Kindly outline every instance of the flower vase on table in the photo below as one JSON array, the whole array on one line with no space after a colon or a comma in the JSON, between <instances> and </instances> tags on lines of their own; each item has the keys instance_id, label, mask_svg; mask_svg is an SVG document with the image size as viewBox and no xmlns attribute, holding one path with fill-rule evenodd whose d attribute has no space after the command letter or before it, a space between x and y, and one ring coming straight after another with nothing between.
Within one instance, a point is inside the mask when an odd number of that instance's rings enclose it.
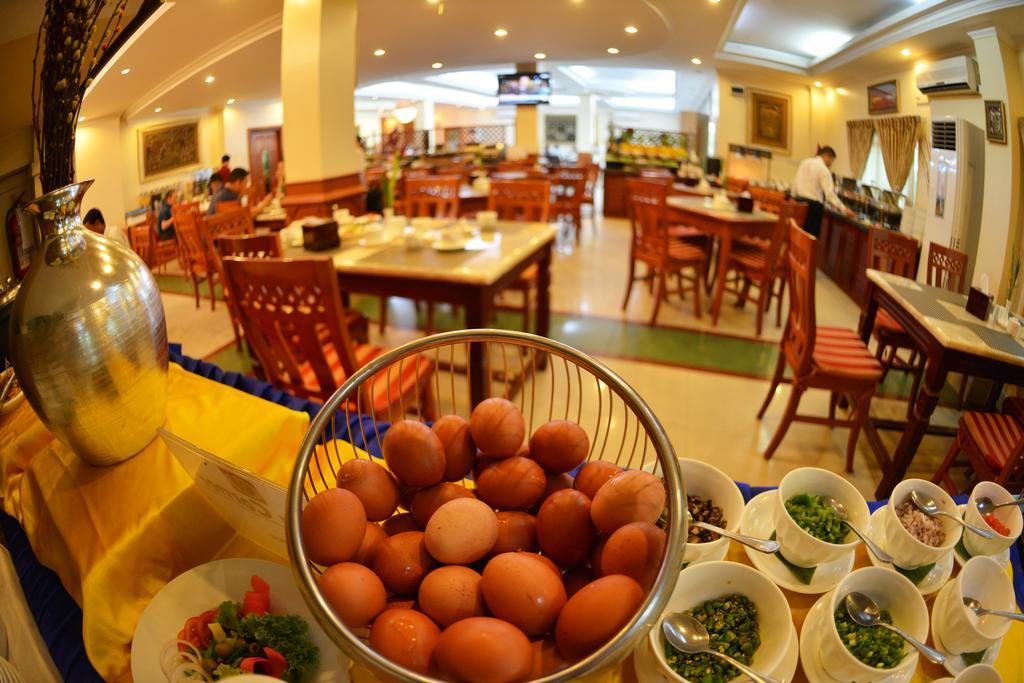
<instances>
[{"instance_id":1,"label":"flower vase on table","mask_svg":"<svg viewBox=\"0 0 1024 683\"><path fill-rule=\"evenodd\" d=\"M83 460L92 465L110 465L129 459L152 441L165 418L168 360L166 321L158 287L150 271L133 251L84 228L79 213L82 197L93 181L88 180L60 188L31 201L24 209L36 219L39 246L13 305L11 324L11 361L28 401L47 428Z\"/></svg>"}]
</instances>

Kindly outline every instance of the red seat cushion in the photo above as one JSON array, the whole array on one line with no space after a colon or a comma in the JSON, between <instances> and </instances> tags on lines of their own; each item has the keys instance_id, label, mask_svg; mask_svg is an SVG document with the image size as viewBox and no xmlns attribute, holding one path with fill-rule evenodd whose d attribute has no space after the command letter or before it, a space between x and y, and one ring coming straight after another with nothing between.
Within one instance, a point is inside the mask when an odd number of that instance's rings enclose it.
<instances>
[{"instance_id":1,"label":"red seat cushion","mask_svg":"<svg viewBox=\"0 0 1024 683\"><path fill-rule=\"evenodd\" d=\"M813 353L813 360L820 370L831 375L854 379L877 382L882 377L882 366L871 353L866 345L853 331L843 328L821 326L816 328L816 335Z\"/></svg>"},{"instance_id":2,"label":"red seat cushion","mask_svg":"<svg viewBox=\"0 0 1024 683\"><path fill-rule=\"evenodd\" d=\"M387 410L389 403L397 403L400 397L407 397L416 387L418 381L430 376L433 371L433 362L419 355L414 362L406 361L401 364L401 374L397 370L397 366L392 367L389 378L388 370L384 369L365 383L372 392L372 409L374 413L381 413ZM336 388L341 386L347 378L339 356L333 343L328 341L322 345L324 357L332 374ZM384 353L384 349L363 344L355 346L353 350L356 367L360 368ZM312 393L322 393L322 388L311 365L308 361L299 367L303 388ZM355 401L351 401L348 409L356 411ZM362 405L362 412L367 413L367 406Z\"/></svg>"},{"instance_id":3,"label":"red seat cushion","mask_svg":"<svg viewBox=\"0 0 1024 683\"><path fill-rule=\"evenodd\" d=\"M888 312L883 309L879 308L876 315L873 332L876 337L880 334L894 334L905 335L906 333L904 329Z\"/></svg>"},{"instance_id":4,"label":"red seat cushion","mask_svg":"<svg viewBox=\"0 0 1024 683\"><path fill-rule=\"evenodd\" d=\"M1002 406L1002 410L1004 414L1009 415L1021 422L1024 423L1024 398L1012 396L1006 398Z\"/></svg>"},{"instance_id":5,"label":"red seat cushion","mask_svg":"<svg viewBox=\"0 0 1024 683\"><path fill-rule=\"evenodd\" d=\"M996 472L1001 471L1018 445L1024 437L1024 429L1015 418L1004 414L976 412L971 411L964 414L960 422L961 429L965 429L991 468Z\"/></svg>"},{"instance_id":6,"label":"red seat cushion","mask_svg":"<svg viewBox=\"0 0 1024 683\"><path fill-rule=\"evenodd\" d=\"M672 260L689 262L700 261L705 261L707 257L705 251L699 246L686 242L680 242L676 241L669 244L669 256Z\"/></svg>"},{"instance_id":7,"label":"red seat cushion","mask_svg":"<svg viewBox=\"0 0 1024 683\"><path fill-rule=\"evenodd\" d=\"M734 250L747 250L751 249L762 250L767 250L770 245L770 239L750 236L740 236L735 239L732 246Z\"/></svg>"},{"instance_id":8,"label":"red seat cushion","mask_svg":"<svg viewBox=\"0 0 1024 683\"><path fill-rule=\"evenodd\" d=\"M730 256L730 267L738 267L745 270L758 271L762 271L766 269L767 263L767 256L766 252L759 250L743 250L745 251L733 252Z\"/></svg>"}]
</instances>

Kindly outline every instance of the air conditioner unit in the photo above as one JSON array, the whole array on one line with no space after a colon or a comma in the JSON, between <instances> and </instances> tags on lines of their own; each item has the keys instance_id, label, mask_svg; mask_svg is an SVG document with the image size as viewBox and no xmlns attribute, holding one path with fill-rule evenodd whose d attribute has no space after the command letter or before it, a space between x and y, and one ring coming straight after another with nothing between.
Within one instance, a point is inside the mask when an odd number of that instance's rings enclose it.
<instances>
[{"instance_id":1,"label":"air conditioner unit","mask_svg":"<svg viewBox=\"0 0 1024 683\"><path fill-rule=\"evenodd\" d=\"M916 82L919 90L925 94L948 93L977 93L979 88L979 73L976 60L968 56L958 56L928 64L918 73Z\"/></svg>"}]
</instances>

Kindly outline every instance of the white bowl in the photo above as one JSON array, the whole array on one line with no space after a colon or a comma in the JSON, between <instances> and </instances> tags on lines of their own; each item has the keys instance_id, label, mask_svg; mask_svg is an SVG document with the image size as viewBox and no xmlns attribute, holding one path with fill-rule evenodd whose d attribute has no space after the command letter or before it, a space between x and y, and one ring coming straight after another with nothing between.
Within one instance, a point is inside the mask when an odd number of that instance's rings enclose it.
<instances>
[{"instance_id":1,"label":"white bowl","mask_svg":"<svg viewBox=\"0 0 1024 683\"><path fill-rule=\"evenodd\" d=\"M979 663L968 667L953 679L953 683L1003 683L1003 679L996 669L991 665L983 663Z\"/></svg>"},{"instance_id":2,"label":"white bowl","mask_svg":"<svg viewBox=\"0 0 1024 683\"><path fill-rule=\"evenodd\" d=\"M993 514L1011 531L1008 537L997 532L994 539L986 539L975 533L969 531L963 532L963 545L972 556L986 556L997 555L1007 550L1020 535L1024 526L1024 517L1019 506L1014 505L998 509ZM964 510L964 520L982 528L990 528L977 508L976 501L978 497L989 497L995 504L1007 503L1016 499L1005 488L993 482L984 481L978 483L972 491Z\"/></svg>"},{"instance_id":3,"label":"white bowl","mask_svg":"<svg viewBox=\"0 0 1024 683\"><path fill-rule=\"evenodd\" d=\"M830 676L836 679L853 683L869 683L893 676L898 673L915 670L918 660L918 653L909 644L905 644L903 661L892 669L883 669L870 666L857 659L844 645L835 626L834 613L848 594L852 592L861 592L872 598L882 610L889 611L894 624L924 643L927 637L929 622L928 610L923 598L912 582L900 574L888 569L876 567L867 567L855 571L845 578L828 597L828 605L820 648L821 665Z\"/></svg>"},{"instance_id":4,"label":"white bowl","mask_svg":"<svg viewBox=\"0 0 1024 683\"><path fill-rule=\"evenodd\" d=\"M962 603L964 597L976 599L985 608L1014 612L1015 607L1013 586L1009 578L996 561L988 557L981 556L970 559L964 566L957 577L944 587L933 608L933 617L941 634L937 634L944 650L954 655L969 652L979 652L995 645L1010 629L1013 621L1001 617L989 616L978 617Z\"/></svg>"},{"instance_id":5,"label":"white bowl","mask_svg":"<svg viewBox=\"0 0 1024 683\"><path fill-rule=\"evenodd\" d=\"M691 566L680 573L676 586L662 616L676 612L690 610L707 601L735 593L743 595L752 601L757 608L761 644L755 652L750 666L756 671L770 673L780 665L789 647L793 632L791 611L784 595L778 587L762 574L747 565L725 561L713 561ZM686 681L669 666L665 656L665 643L660 618L647 635L660 670L672 681Z\"/></svg>"},{"instance_id":6,"label":"white bowl","mask_svg":"<svg viewBox=\"0 0 1024 683\"><path fill-rule=\"evenodd\" d=\"M853 532L848 531L845 543L833 544L820 540L801 528L785 509L785 501L799 494L804 494L833 497L845 506L851 524L862 530L867 529L870 517L864 497L855 487L841 476L823 469L807 467L794 470L785 476L780 483L778 491L778 503L774 515L776 534L783 556L792 563L804 567L811 567L839 559L854 549L860 541Z\"/></svg>"},{"instance_id":7,"label":"white bowl","mask_svg":"<svg viewBox=\"0 0 1024 683\"><path fill-rule=\"evenodd\" d=\"M940 487L930 482L919 479L910 479L902 481L895 487L887 504L887 513L884 517L884 525L888 552L893 556L896 565L902 568L910 569L938 562L947 554L952 551L961 538L962 527L955 521L947 517L935 517L942 525L946 535L943 545L936 547L928 546L913 536L902 524L896 514L896 508L905 501L909 501L911 492L915 490L928 495L937 502L939 508L955 516L959 515L958 507L949 495Z\"/></svg>"},{"instance_id":8,"label":"white bowl","mask_svg":"<svg viewBox=\"0 0 1024 683\"><path fill-rule=\"evenodd\" d=\"M696 496L711 500L713 504L721 508L726 524L726 530L739 533L745 506L742 494L731 477L713 466L699 461L680 458L679 462L687 495ZM730 542L727 538L720 536L717 540L704 543L686 543L683 558L683 563L694 563L723 557Z\"/></svg>"}]
</instances>

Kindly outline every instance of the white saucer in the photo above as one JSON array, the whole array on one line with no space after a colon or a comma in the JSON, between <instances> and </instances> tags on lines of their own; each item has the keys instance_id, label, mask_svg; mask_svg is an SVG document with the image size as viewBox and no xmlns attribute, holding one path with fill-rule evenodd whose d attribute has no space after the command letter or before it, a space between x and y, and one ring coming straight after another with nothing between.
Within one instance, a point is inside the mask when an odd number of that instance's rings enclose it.
<instances>
[{"instance_id":1,"label":"white saucer","mask_svg":"<svg viewBox=\"0 0 1024 683\"><path fill-rule=\"evenodd\" d=\"M700 564L708 562L724 560L728 554L730 548L731 542L722 544L720 548L710 553L706 556L686 562L686 567L694 566Z\"/></svg>"},{"instance_id":2,"label":"white saucer","mask_svg":"<svg viewBox=\"0 0 1024 683\"><path fill-rule=\"evenodd\" d=\"M1010 549L1006 548L1003 552L989 557L999 563L1002 568L1006 569L1010 564ZM972 556L963 557L958 549L962 544L962 540L954 549L954 556L957 566L962 567ZM967 505L959 505L958 510L962 518L965 509ZM966 546L963 547L966 551Z\"/></svg>"},{"instance_id":3,"label":"white saucer","mask_svg":"<svg viewBox=\"0 0 1024 683\"><path fill-rule=\"evenodd\" d=\"M452 252L465 250L467 243L464 239L459 241L451 242L446 242L436 241L431 244L431 246L434 250L442 252Z\"/></svg>"},{"instance_id":4,"label":"white saucer","mask_svg":"<svg viewBox=\"0 0 1024 683\"><path fill-rule=\"evenodd\" d=\"M809 683L843 683L827 673L821 665L819 653L820 645L820 634L824 632L823 620L827 615L827 605L830 600L831 591L819 598L806 615L800 636L800 659L804 673ZM917 667L912 667L905 670L880 679L874 683L906 683L913 678Z\"/></svg>"},{"instance_id":5,"label":"white saucer","mask_svg":"<svg viewBox=\"0 0 1024 683\"><path fill-rule=\"evenodd\" d=\"M937 615L944 610L940 608L940 601L945 602L948 592L939 594L933 605L930 620L930 625L933 644L935 648L947 656L944 668L951 674L955 676L962 672L968 665L961 654L955 655L946 650L940 639L939 632L944 629L938 628ZM996 644L988 648L980 661L987 664L993 664L997 657L1002 645L1002 638Z\"/></svg>"},{"instance_id":6,"label":"white saucer","mask_svg":"<svg viewBox=\"0 0 1024 683\"><path fill-rule=\"evenodd\" d=\"M815 571L810 584L801 583L776 555L762 553L751 548L743 546L752 564L780 587L801 594L822 594L834 588L853 570L855 558L855 550L850 550L848 555L837 560L819 565ZM746 505L740 532L758 538L769 539L774 531L774 509L778 499L777 490L770 490L757 495Z\"/></svg>"},{"instance_id":7,"label":"white saucer","mask_svg":"<svg viewBox=\"0 0 1024 683\"><path fill-rule=\"evenodd\" d=\"M955 550L951 550L944 558L937 562L933 568L916 587L922 595L930 595L943 587L951 576L954 563ZM871 514L869 525L865 531L866 535L884 550L888 551L882 516L887 509L884 505ZM869 558L873 566L895 570L891 564L882 562L868 551Z\"/></svg>"},{"instance_id":8,"label":"white saucer","mask_svg":"<svg viewBox=\"0 0 1024 683\"><path fill-rule=\"evenodd\" d=\"M637 680L646 683L672 683L672 679L665 676L659 668L656 656L651 649L650 640L645 637L634 651L634 666ZM791 624L791 635L788 648L777 668L768 674L781 683L791 683L794 678L800 656L799 636L794 625Z\"/></svg>"}]
</instances>

